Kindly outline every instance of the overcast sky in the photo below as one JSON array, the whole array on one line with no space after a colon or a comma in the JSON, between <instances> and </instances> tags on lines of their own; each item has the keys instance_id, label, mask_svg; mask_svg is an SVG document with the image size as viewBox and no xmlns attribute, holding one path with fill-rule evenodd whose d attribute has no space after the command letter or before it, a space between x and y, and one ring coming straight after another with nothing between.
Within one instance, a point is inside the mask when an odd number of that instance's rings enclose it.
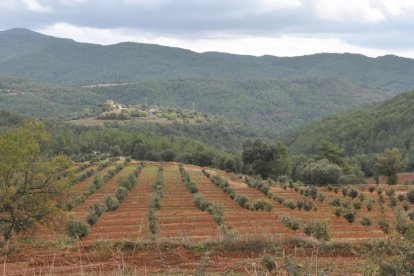
<instances>
[{"instance_id":1,"label":"overcast sky","mask_svg":"<svg viewBox=\"0 0 414 276\"><path fill-rule=\"evenodd\" d=\"M189 49L199 52L212 51L254 55L294 56L324 52L346 52L359 53L371 56L390 54L414 58L414 0L0 0L0 30L23 27L54 36L71 38L77 41L104 44L112 44L125 41L152 43Z\"/></svg>"}]
</instances>

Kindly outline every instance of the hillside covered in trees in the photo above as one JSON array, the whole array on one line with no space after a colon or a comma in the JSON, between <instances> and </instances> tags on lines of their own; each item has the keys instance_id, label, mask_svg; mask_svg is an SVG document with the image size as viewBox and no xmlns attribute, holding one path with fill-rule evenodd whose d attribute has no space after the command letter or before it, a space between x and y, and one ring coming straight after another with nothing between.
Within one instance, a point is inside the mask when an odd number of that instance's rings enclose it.
<instances>
[{"instance_id":1,"label":"hillside covered in trees","mask_svg":"<svg viewBox=\"0 0 414 276\"><path fill-rule=\"evenodd\" d=\"M414 60L392 56L373 58L352 54L320 54L298 57L284 57L264 56L260 57L235 55L220 53L198 53L183 49L146 44L134 43L122 43L106 46L83 43L78 43L72 40L52 37L44 35L25 29L13 29L6 31L0 32L0 75L15 75L29 77L41 82L82 84L105 82L121 82L148 79L154 80L163 79L198 78L251 80L311 78L317 77L338 78L361 86L399 90L405 90L414 88L414 80L410 77L414 71Z\"/></svg>"},{"instance_id":2,"label":"hillside covered in trees","mask_svg":"<svg viewBox=\"0 0 414 276\"><path fill-rule=\"evenodd\" d=\"M346 155L366 154L382 152L386 148L397 147L409 158L411 169L414 163L414 98L414 92L407 92L397 96L394 98L369 108L361 108L342 114L333 115L305 126L289 133L284 136L283 140L290 148L291 152L296 153L315 154L318 150L318 146L321 140L326 140L342 146Z\"/></svg>"}]
</instances>

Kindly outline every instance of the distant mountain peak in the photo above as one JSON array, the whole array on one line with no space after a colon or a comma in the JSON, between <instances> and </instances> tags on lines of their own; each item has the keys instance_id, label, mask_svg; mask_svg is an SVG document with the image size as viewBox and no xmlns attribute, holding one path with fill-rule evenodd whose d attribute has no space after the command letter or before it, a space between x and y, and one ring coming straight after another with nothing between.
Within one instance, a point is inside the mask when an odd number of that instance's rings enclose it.
<instances>
[{"instance_id":1,"label":"distant mountain peak","mask_svg":"<svg viewBox=\"0 0 414 276\"><path fill-rule=\"evenodd\" d=\"M12 29L1 31L0 33L9 34L34 34L41 35L41 34L26 28L12 28Z\"/></svg>"}]
</instances>

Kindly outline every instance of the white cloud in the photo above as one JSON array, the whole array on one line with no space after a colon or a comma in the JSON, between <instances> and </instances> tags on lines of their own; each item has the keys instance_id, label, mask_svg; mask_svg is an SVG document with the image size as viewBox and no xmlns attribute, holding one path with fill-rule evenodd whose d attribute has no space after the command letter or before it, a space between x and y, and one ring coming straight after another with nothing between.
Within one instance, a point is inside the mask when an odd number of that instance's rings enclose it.
<instances>
[{"instance_id":1,"label":"white cloud","mask_svg":"<svg viewBox=\"0 0 414 276\"><path fill-rule=\"evenodd\" d=\"M378 5L374 5L375 1L365 0L346 0L348 1L340 0L317 0L314 7L318 15L323 19L333 21L362 21L375 23L384 20L385 16L382 11L378 7Z\"/></svg>"},{"instance_id":2,"label":"white cloud","mask_svg":"<svg viewBox=\"0 0 414 276\"><path fill-rule=\"evenodd\" d=\"M51 7L43 5L36 0L23 0L23 2L30 11L39 12L50 12L52 11Z\"/></svg>"},{"instance_id":3,"label":"white cloud","mask_svg":"<svg viewBox=\"0 0 414 276\"><path fill-rule=\"evenodd\" d=\"M137 6L142 8L151 9L158 9L160 6L165 4L171 2L171 0L122 0L125 4L130 5Z\"/></svg>"},{"instance_id":4,"label":"white cloud","mask_svg":"<svg viewBox=\"0 0 414 276\"><path fill-rule=\"evenodd\" d=\"M414 58L414 49L397 50L392 53L384 49L376 49L352 45L332 35L320 34L316 36L312 36L300 34L290 35L284 35L276 37L231 35L224 33L217 33L211 36L199 39L186 39L129 29L107 29L85 28L63 23L58 23L49 28L37 30L42 33L62 37L71 38L77 41L108 45L127 41L156 44L193 50L197 52L215 51L246 55L255 55L294 56L305 55L324 52L329 53L359 53L373 57L389 54L394 54Z\"/></svg>"}]
</instances>

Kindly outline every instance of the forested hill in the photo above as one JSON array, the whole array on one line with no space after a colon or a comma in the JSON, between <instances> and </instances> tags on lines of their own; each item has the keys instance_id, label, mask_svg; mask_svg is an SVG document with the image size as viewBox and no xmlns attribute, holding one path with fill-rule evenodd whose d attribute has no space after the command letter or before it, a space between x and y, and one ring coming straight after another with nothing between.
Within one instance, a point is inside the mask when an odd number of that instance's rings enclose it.
<instances>
[{"instance_id":1,"label":"forested hill","mask_svg":"<svg viewBox=\"0 0 414 276\"><path fill-rule=\"evenodd\" d=\"M146 44L134 43L123 43L107 46L82 43L78 43L72 40L50 37L24 29L13 29L0 32L0 74L30 77L38 81L60 83L87 83L133 81L147 79L208 78L256 80L267 79L289 79L323 77L328 78L333 77L362 86L396 90L405 90L414 89L414 60L392 56L373 58L352 54L321 54L298 57L281 57L265 56L261 57L243 56L220 53L197 53L183 49Z\"/></svg>"},{"instance_id":2,"label":"forested hill","mask_svg":"<svg viewBox=\"0 0 414 276\"><path fill-rule=\"evenodd\" d=\"M217 117L228 121L239 122L247 126L258 128L274 133L279 133L283 131L332 113L339 112L364 103L384 100L392 96L393 92L388 90L363 88L341 80L318 78L312 78L289 81L283 80L229 80L219 79L143 80L126 85L106 87L86 88L63 85L39 83L22 78L0 77L0 109L18 112L27 116L39 118L59 118L63 119L81 115L84 110L95 106L107 99L111 99L124 104L143 104L146 100L151 105L176 108L192 108L193 102L197 111L213 114Z\"/></svg>"},{"instance_id":3,"label":"forested hill","mask_svg":"<svg viewBox=\"0 0 414 276\"><path fill-rule=\"evenodd\" d=\"M351 155L363 153L376 153L381 152L388 147L397 147L410 157L414 156L414 91L404 93L373 107L364 109L361 108L344 114L333 115L316 122L307 125L297 130L293 131L284 137L284 141L289 145L290 149L293 153L317 153L320 141L327 140L343 146L347 155Z\"/></svg>"}]
</instances>

